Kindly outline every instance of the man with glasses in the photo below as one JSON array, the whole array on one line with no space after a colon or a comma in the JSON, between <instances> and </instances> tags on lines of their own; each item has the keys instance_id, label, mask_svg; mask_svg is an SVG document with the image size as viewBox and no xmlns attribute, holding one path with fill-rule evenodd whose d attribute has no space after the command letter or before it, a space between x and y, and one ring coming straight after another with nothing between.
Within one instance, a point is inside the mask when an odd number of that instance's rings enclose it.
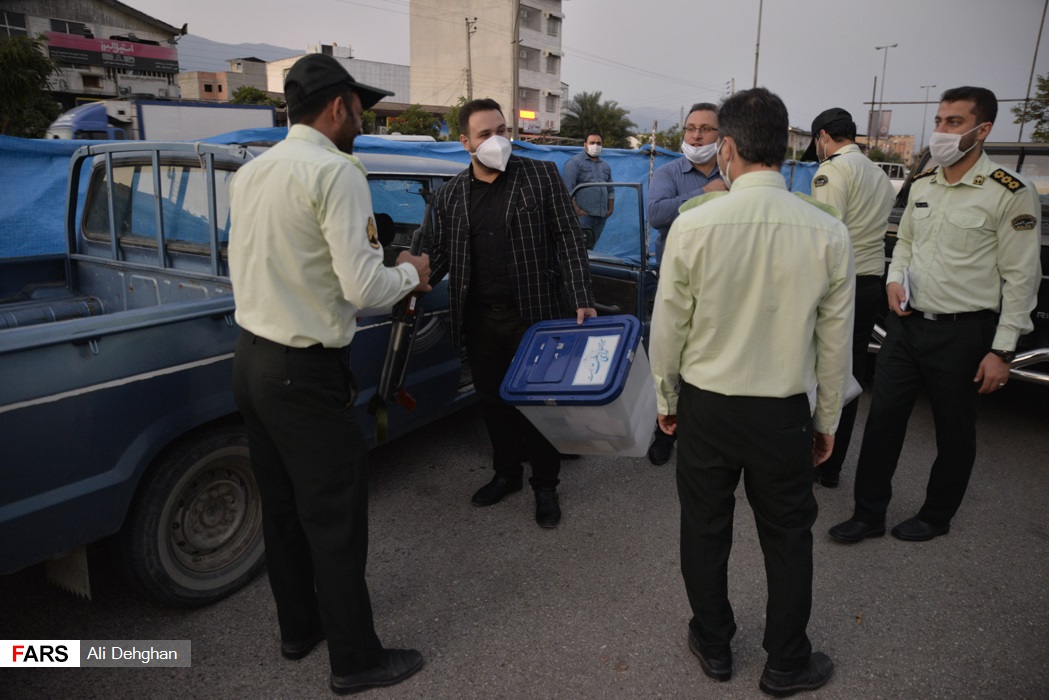
<instances>
[{"instance_id":1,"label":"man with glasses","mask_svg":"<svg viewBox=\"0 0 1049 700\"><path fill-rule=\"evenodd\" d=\"M691 108L685 120L681 149L685 157L662 166L655 171L649 186L648 203L649 225L658 232L656 256L657 262L661 262L671 225L677 217L680 206L693 197L726 189L719 170L716 157L716 143L718 136L717 106L711 103L696 103ZM647 455L651 463L658 466L668 463L676 439L674 435L665 433L657 426Z\"/></svg>"}]
</instances>

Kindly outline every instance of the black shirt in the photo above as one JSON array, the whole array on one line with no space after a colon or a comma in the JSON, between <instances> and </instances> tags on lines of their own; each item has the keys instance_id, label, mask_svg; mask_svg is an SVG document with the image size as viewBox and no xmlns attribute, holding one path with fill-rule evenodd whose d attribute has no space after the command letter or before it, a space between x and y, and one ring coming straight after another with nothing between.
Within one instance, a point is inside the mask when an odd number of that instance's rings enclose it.
<instances>
[{"instance_id":1,"label":"black shirt","mask_svg":"<svg viewBox=\"0 0 1049 700\"><path fill-rule=\"evenodd\" d=\"M471 176L468 217L471 253L471 281L468 293L469 301L486 305L514 305L514 298L508 270L509 244L506 233L506 219L508 190L506 186L507 177L503 172L493 182L488 183Z\"/></svg>"}]
</instances>

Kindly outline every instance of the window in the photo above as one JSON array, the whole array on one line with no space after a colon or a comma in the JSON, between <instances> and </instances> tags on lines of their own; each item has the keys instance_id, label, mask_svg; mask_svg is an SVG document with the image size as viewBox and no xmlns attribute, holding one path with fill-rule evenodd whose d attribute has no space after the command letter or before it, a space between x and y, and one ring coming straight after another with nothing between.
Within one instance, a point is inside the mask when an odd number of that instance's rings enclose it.
<instances>
[{"instance_id":1,"label":"window","mask_svg":"<svg viewBox=\"0 0 1049 700\"><path fill-rule=\"evenodd\" d=\"M28 36L25 14L6 11L0 11L0 36Z\"/></svg>"},{"instance_id":2,"label":"window","mask_svg":"<svg viewBox=\"0 0 1049 700\"><path fill-rule=\"evenodd\" d=\"M82 23L56 19L50 19L51 30L55 32L83 36L88 33L86 25Z\"/></svg>"},{"instance_id":3,"label":"window","mask_svg":"<svg viewBox=\"0 0 1049 700\"><path fill-rule=\"evenodd\" d=\"M218 92L221 93L223 92L223 87L221 84L217 86Z\"/></svg>"},{"instance_id":4,"label":"window","mask_svg":"<svg viewBox=\"0 0 1049 700\"><path fill-rule=\"evenodd\" d=\"M562 19L551 15L547 21L547 34L550 36L556 37L560 36Z\"/></svg>"},{"instance_id":5,"label":"window","mask_svg":"<svg viewBox=\"0 0 1049 700\"><path fill-rule=\"evenodd\" d=\"M538 9L522 5L520 7L520 27L537 31L541 31L541 13Z\"/></svg>"},{"instance_id":6,"label":"window","mask_svg":"<svg viewBox=\"0 0 1049 700\"><path fill-rule=\"evenodd\" d=\"M538 49L521 46L519 50L519 69L523 70L540 71L540 53Z\"/></svg>"},{"instance_id":7,"label":"window","mask_svg":"<svg viewBox=\"0 0 1049 700\"><path fill-rule=\"evenodd\" d=\"M204 92L209 93L213 92L213 86L210 84L205 84L204 87Z\"/></svg>"},{"instance_id":8,"label":"window","mask_svg":"<svg viewBox=\"0 0 1049 700\"><path fill-rule=\"evenodd\" d=\"M559 96L551 94L546 96L546 107L545 111L552 114L558 114L560 110L559 109Z\"/></svg>"},{"instance_id":9,"label":"window","mask_svg":"<svg viewBox=\"0 0 1049 700\"><path fill-rule=\"evenodd\" d=\"M559 73L560 63L560 56L551 53L547 56L546 65L546 72L557 75Z\"/></svg>"},{"instance_id":10,"label":"window","mask_svg":"<svg viewBox=\"0 0 1049 700\"><path fill-rule=\"evenodd\" d=\"M540 94L539 90L526 88L519 88L518 110L539 111L540 99Z\"/></svg>"},{"instance_id":11,"label":"window","mask_svg":"<svg viewBox=\"0 0 1049 700\"><path fill-rule=\"evenodd\" d=\"M82 80L84 89L101 89L101 80L100 76L94 75L83 75Z\"/></svg>"}]
</instances>

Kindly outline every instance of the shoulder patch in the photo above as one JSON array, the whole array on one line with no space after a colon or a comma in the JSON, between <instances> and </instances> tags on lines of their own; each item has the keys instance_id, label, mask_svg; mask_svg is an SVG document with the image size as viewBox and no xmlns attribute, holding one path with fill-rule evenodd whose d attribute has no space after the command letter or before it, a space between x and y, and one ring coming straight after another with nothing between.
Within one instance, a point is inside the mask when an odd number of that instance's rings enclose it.
<instances>
[{"instance_id":1,"label":"shoulder patch","mask_svg":"<svg viewBox=\"0 0 1049 700\"><path fill-rule=\"evenodd\" d=\"M812 187L819 187L827 184L828 180L827 175L817 175L812 182Z\"/></svg>"},{"instance_id":2,"label":"shoulder patch","mask_svg":"<svg viewBox=\"0 0 1049 700\"><path fill-rule=\"evenodd\" d=\"M1016 216L1012 219L1011 223L1013 230L1024 231L1034 229L1037 224L1037 219L1035 216L1028 214L1024 214Z\"/></svg>"},{"instance_id":3,"label":"shoulder patch","mask_svg":"<svg viewBox=\"0 0 1049 700\"><path fill-rule=\"evenodd\" d=\"M937 168L933 167L926 170L913 176L912 182L917 180L931 175L935 173Z\"/></svg>"},{"instance_id":4,"label":"shoulder patch","mask_svg":"<svg viewBox=\"0 0 1049 700\"><path fill-rule=\"evenodd\" d=\"M990 174L991 179L1011 191L1016 192L1025 188L1025 184L1002 169L1000 168Z\"/></svg>"},{"instance_id":5,"label":"shoulder patch","mask_svg":"<svg viewBox=\"0 0 1049 700\"><path fill-rule=\"evenodd\" d=\"M379 249L381 246L377 234L377 229L373 217L369 216L367 223L367 235L370 246L374 249Z\"/></svg>"}]
</instances>

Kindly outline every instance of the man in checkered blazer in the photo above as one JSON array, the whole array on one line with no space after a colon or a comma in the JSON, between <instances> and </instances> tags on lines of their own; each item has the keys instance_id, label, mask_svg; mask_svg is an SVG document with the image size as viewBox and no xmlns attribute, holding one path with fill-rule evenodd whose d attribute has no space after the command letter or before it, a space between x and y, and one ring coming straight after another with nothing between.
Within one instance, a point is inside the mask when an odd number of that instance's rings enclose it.
<instances>
[{"instance_id":1,"label":"man in checkered blazer","mask_svg":"<svg viewBox=\"0 0 1049 700\"><path fill-rule=\"evenodd\" d=\"M435 229L430 254L432 284L448 273L453 342L464 344L477 393L483 402L485 423L493 446L494 478L474 494L472 501L475 506L490 506L523 487L523 461L532 464L530 483L536 495L536 520L541 527L556 528L561 516L556 488L559 482L560 454L517 409L500 400L499 387L526 329L538 321L575 316L578 323L596 315L584 240L567 191L554 163L513 156L501 107L491 99L478 99L464 105L459 112L460 143L471 153L471 165L441 188L434 199Z\"/></svg>"}]
</instances>

